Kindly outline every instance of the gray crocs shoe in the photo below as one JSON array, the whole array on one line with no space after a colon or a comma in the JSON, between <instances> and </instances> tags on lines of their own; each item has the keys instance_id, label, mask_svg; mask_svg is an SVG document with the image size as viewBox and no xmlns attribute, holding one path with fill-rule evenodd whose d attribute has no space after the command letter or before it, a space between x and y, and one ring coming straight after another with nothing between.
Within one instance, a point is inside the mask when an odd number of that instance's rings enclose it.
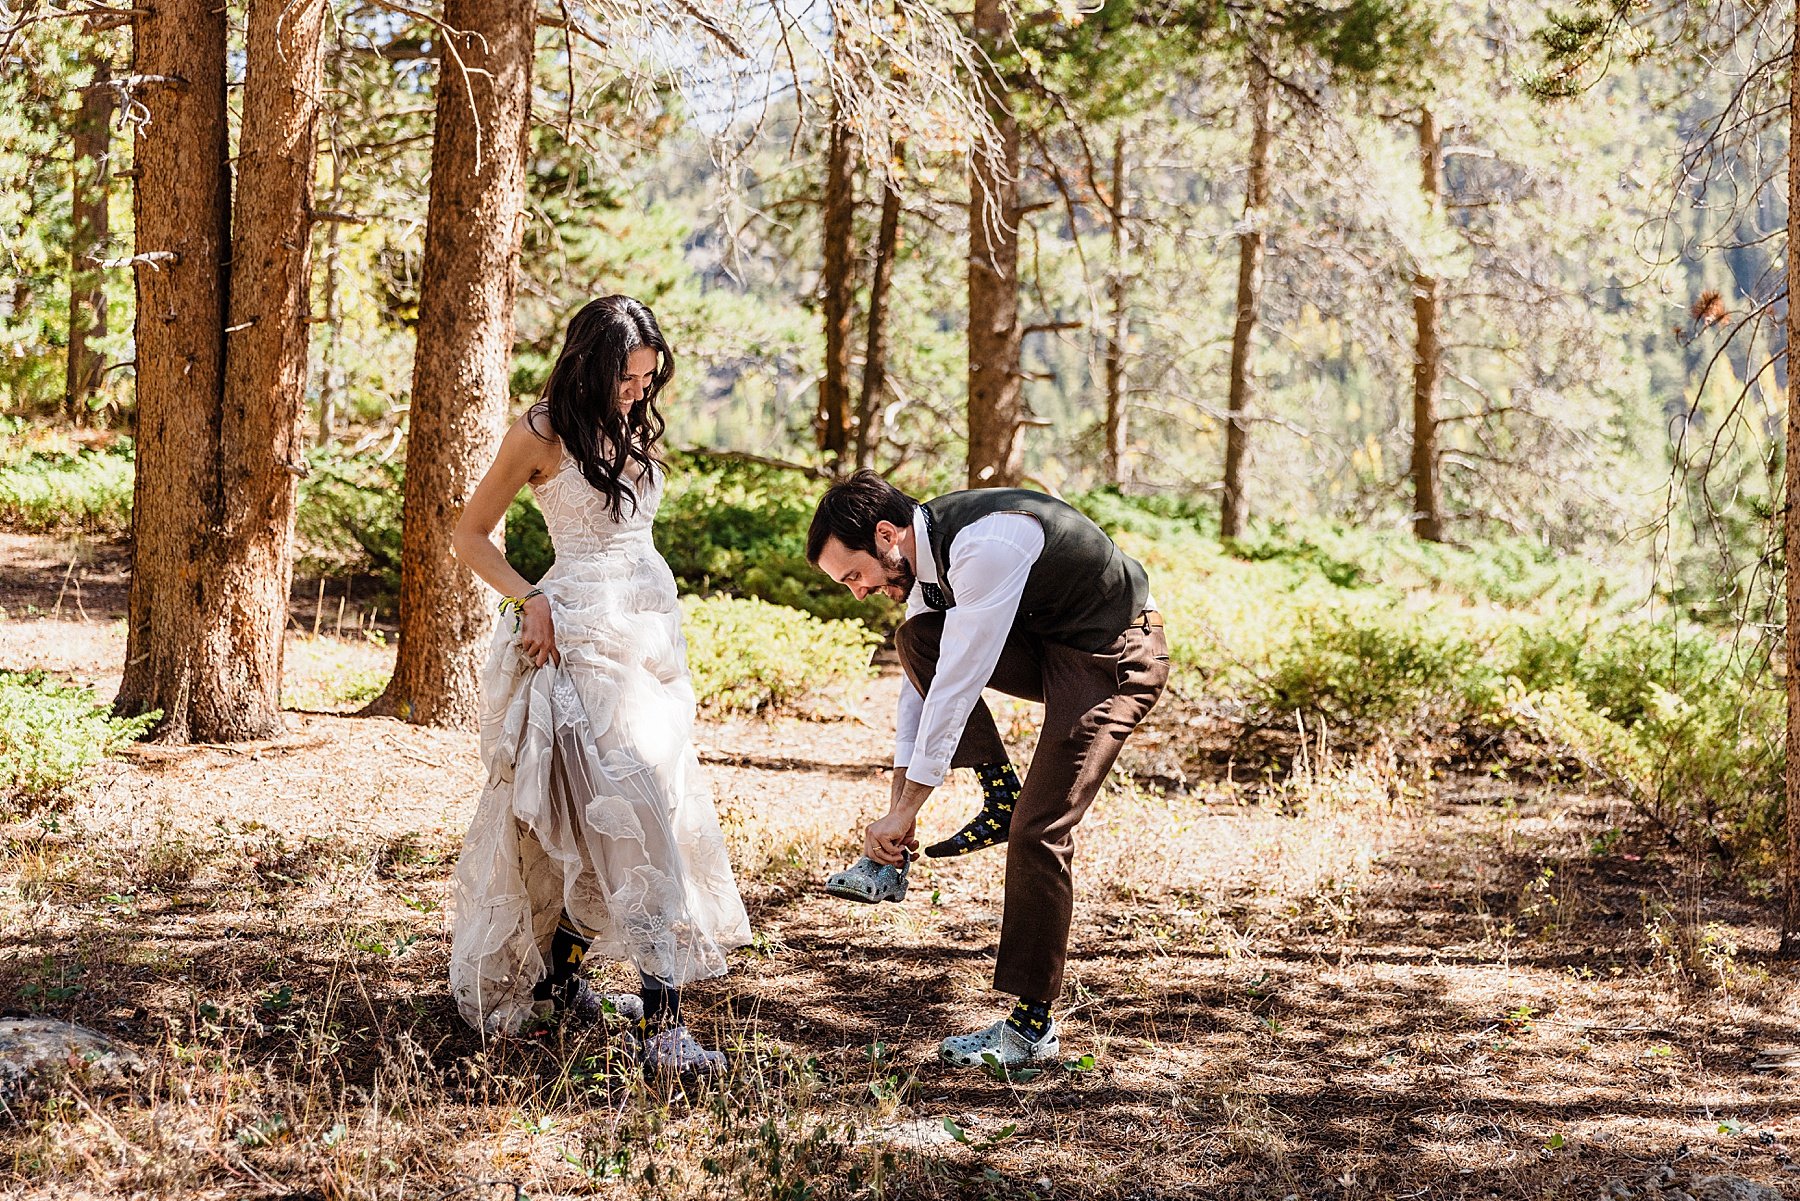
<instances>
[{"instance_id":1,"label":"gray crocs shoe","mask_svg":"<svg viewBox=\"0 0 1800 1201\"><path fill-rule=\"evenodd\" d=\"M635 993L597 991L578 975L562 1007L565 1019L587 1023L597 1023L609 1019L635 1024L644 1020L644 1008L641 996Z\"/></svg>"},{"instance_id":2,"label":"gray crocs shoe","mask_svg":"<svg viewBox=\"0 0 1800 1201\"><path fill-rule=\"evenodd\" d=\"M900 902L906 896L910 857L899 866L885 865L863 856L848 868L834 873L827 879L825 890L828 894L850 900L872 904L884 901Z\"/></svg>"},{"instance_id":3,"label":"gray crocs shoe","mask_svg":"<svg viewBox=\"0 0 1800 1201\"><path fill-rule=\"evenodd\" d=\"M1054 1020L1044 1036L1035 1042L1029 1041L1002 1019L986 1029L970 1034L946 1038L940 1045L939 1059L948 1064L965 1067L980 1067L989 1062L987 1057L991 1056L1000 1069L1023 1067L1042 1061L1055 1059L1060 1051L1060 1041Z\"/></svg>"},{"instance_id":4,"label":"gray crocs shoe","mask_svg":"<svg viewBox=\"0 0 1800 1201\"><path fill-rule=\"evenodd\" d=\"M555 995L534 1000L530 1012L521 1025L519 1033L532 1036L539 1035L560 1024L569 1026L611 1024L635 1025L644 1019L644 1007L641 997L634 993L596 991L584 978L575 975Z\"/></svg>"},{"instance_id":5,"label":"gray crocs shoe","mask_svg":"<svg viewBox=\"0 0 1800 1201\"><path fill-rule=\"evenodd\" d=\"M646 1073L668 1077L714 1076L724 1071L726 1060L722 1053L705 1048L692 1037L685 1025L675 1025L653 1035L643 1045L642 1058Z\"/></svg>"}]
</instances>

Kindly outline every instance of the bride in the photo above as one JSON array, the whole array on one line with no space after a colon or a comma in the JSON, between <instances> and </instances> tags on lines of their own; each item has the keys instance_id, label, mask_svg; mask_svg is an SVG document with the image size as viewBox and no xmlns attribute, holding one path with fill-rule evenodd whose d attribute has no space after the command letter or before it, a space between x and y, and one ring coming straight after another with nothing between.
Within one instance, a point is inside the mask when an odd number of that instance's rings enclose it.
<instances>
[{"instance_id":1,"label":"bride","mask_svg":"<svg viewBox=\"0 0 1800 1201\"><path fill-rule=\"evenodd\" d=\"M673 575L650 539L665 472L657 455L664 424L654 402L673 377L673 356L649 308L629 297L610 296L588 303L572 320L541 400L513 426L458 522L454 543L458 558L502 594L502 620L482 675L481 745L487 780L455 873L450 982L461 1015L484 1032L515 1033L557 1016L596 1019L603 1005L577 972L587 950L633 963L640 975L647 1066L672 1071L716 1071L724 1057L697 1044L680 1020L680 988L726 972L726 950L749 943L749 926L690 738L694 709ZM528 484L539 501L554 546L556 562L535 588L516 571L489 537L520 488Z\"/></svg>"}]
</instances>

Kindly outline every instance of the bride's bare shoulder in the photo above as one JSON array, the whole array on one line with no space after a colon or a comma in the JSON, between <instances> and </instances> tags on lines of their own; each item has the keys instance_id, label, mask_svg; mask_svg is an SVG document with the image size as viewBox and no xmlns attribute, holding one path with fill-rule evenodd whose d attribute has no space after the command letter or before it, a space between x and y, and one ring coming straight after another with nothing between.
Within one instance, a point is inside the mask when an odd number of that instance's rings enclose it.
<instances>
[{"instance_id":1,"label":"bride's bare shoulder","mask_svg":"<svg viewBox=\"0 0 1800 1201\"><path fill-rule=\"evenodd\" d=\"M560 466L562 455L562 443L551 427L547 415L540 407L535 406L516 420L506 435L503 453L512 453L531 465L531 483L542 483L556 473Z\"/></svg>"}]
</instances>

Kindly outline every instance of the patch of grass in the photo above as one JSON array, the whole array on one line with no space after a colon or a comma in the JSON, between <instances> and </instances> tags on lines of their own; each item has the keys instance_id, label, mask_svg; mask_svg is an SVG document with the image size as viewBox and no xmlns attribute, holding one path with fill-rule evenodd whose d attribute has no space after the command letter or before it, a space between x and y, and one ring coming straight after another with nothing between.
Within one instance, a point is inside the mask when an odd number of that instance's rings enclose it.
<instances>
[{"instance_id":1,"label":"patch of grass","mask_svg":"<svg viewBox=\"0 0 1800 1201\"><path fill-rule=\"evenodd\" d=\"M860 623L820 620L804 612L758 600L726 597L689 598L683 604L690 670L699 705L715 712L758 712L790 706L844 684L871 678L870 653L880 638Z\"/></svg>"},{"instance_id":2,"label":"patch of grass","mask_svg":"<svg viewBox=\"0 0 1800 1201\"><path fill-rule=\"evenodd\" d=\"M57 682L39 671L25 672L0 671L0 805L57 801L75 786L83 773L117 747L140 737L161 717L158 712L131 719L115 719L90 690Z\"/></svg>"},{"instance_id":3,"label":"patch of grass","mask_svg":"<svg viewBox=\"0 0 1800 1201\"><path fill-rule=\"evenodd\" d=\"M283 708L319 712L338 712L357 709L380 693L392 672L394 651L382 638L340 638L323 635L291 637L285 649L281 704Z\"/></svg>"}]
</instances>

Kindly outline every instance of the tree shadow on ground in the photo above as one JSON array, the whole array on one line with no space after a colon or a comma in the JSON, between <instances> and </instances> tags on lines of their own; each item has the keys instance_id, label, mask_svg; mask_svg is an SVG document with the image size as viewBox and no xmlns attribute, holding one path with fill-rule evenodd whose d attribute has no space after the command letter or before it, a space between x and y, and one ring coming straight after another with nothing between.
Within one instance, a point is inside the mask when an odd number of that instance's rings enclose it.
<instances>
[{"instance_id":1,"label":"tree shadow on ground","mask_svg":"<svg viewBox=\"0 0 1800 1201\"><path fill-rule=\"evenodd\" d=\"M1755 898L1687 877L1666 851L1599 800L1470 806L1451 794L1420 816L1415 836L1382 854L1359 884L1325 878L1310 890L1117 887L1082 876L1062 1056L1032 1080L1001 1080L937 1063L937 1039L994 1020L1002 1002L987 989L998 932L990 887L999 857L964 868L941 904L922 891L902 906L854 907L790 885L748 888L762 944L737 955L732 975L692 986L687 1001L695 1029L737 1058L725 1085L653 1097L620 1066L618 1032L563 1029L539 1041L486 1041L459 1021L444 984L447 847L424 854L326 839L267 854L225 842L174 868L159 859L93 859L86 868L26 867L53 847L13 844L13 873L40 918L0 930L0 1008L69 1017L152 1052L159 1074L109 1111L120 1124L230 1079L242 1099L220 1128L227 1138L256 1112L306 1113L323 1100L346 1126L399 1109L450 1147L449 1114L473 1130L509 1130L521 1114L553 1113L593 1138L654 1113L677 1129L728 1103L767 1121L844 1122L866 1131L953 1117L971 1140L904 1153L889 1197L1041 1197L1040 1179L1088 1198L1596 1197L1617 1176L1642 1197L1674 1201L1642 1183L1666 1164L1679 1180L1723 1170L1779 1182L1800 1109L1789 1082L1751 1070L1757 1049L1791 1040L1789 969L1757 958L1773 916ZM1676 917L1725 930L1742 948L1731 956L1656 941ZM822 1195L852 1195L841 1180L819 1179ZM221 1185L232 1173L214 1164L200 1177Z\"/></svg>"}]
</instances>

